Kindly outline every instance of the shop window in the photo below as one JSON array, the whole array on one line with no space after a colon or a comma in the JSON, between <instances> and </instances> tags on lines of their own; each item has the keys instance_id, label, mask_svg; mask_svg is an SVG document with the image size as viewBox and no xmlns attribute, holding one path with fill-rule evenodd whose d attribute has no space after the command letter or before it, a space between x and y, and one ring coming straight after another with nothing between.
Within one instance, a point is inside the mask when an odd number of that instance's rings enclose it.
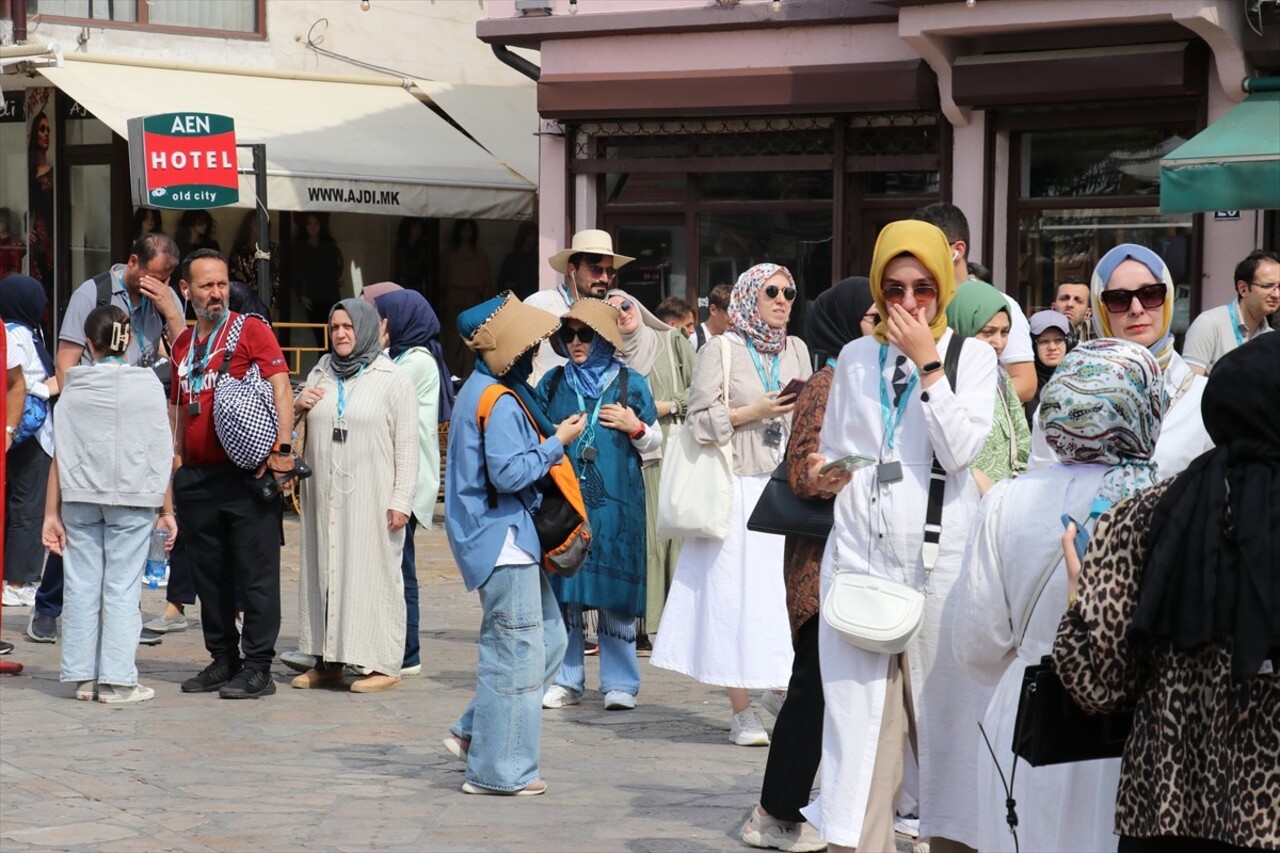
<instances>
[{"instance_id":1,"label":"shop window","mask_svg":"<svg viewBox=\"0 0 1280 853\"><path fill-rule=\"evenodd\" d=\"M265 37L265 0L29 0L28 13L46 22L77 24L92 23L103 26L126 26L172 32L237 37Z\"/></svg>"},{"instance_id":2,"label":"shop window","mask_svg":"<svg viewBox=\"0 0 1280 853\"><path fill-rule=\"evenodd\" d=\"M682 173L610 173L605 176L605 203L612 205L648 205L679 204L684 201L686 189L686 176Z\"/></svg>"},{"instance_id":3,"label":"shop window","mask_svg":"<svg viewBox=\"0 0 1280 853\"><path fill-rule=\"evenodd\" d=\"M865 187L863 191L864 196L869 198L886 197L933 197L939 194L940 176L938 171L907 171L903 172L873 172L865 175Z\"/></svg>"},{"instance_id":4,"label":"shop window","mask_svg":"<svg viewBox=\"0 0 1280 853\"><path fill-rule=\"evenodd\" d=\"M733 284L741 273L757 263L772 262L787 267L795 278L804 298L809 301L831 284L831 258L832 218L829 210L808 212L784 211L753 213L705 213L698 217L701 297L705 297L714 285L724 283Z\"/></svg>"},{"instance_id":5,"label":"shop window","mask_svg":"<svg viewBox=\"0 0 1280 853\"><path fill-rule=\"evenodd\" d=\"M698 199L709 201L765 201L828 200L832 198L832 171L785 171L779 172L762 171L743 173L711 173L699 175Z\"/></svg>"},{"instance_id":6,"label":"shop window","mask_svg":"<svg viewBox=\"0 0 1280 853\"><path fill-rule=\"evenodd\" d=\"M1160 159L1193 135L1189 128L1144 127L1097 130L1081 130L1029 132L1022 135L1020 195L1025 198L1055 198L1059 197L1159 195Z\"/></svg>"}]
</instances>

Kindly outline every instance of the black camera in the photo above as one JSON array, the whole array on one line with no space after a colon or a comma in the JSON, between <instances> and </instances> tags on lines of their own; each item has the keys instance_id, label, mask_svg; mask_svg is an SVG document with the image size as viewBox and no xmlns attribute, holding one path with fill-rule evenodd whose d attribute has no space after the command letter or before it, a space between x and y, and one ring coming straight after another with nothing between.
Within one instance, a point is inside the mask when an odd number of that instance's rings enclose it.
<instances>
[{"instance_id":1,"label":"black camera","mask_svg":"<svg viewBox=\"0 0 1280 853\"><path fill-rule=\"evenodd\" d=\"M308 478L312 475L312 471L302 458L294 454L292 458L294 466L290 472L278 475L269 468L259 477L249 479L249 485L258 498L264 501L270 501L278 497L282 488L294 479L300 481Z\"/></svg>"}]
</instances>

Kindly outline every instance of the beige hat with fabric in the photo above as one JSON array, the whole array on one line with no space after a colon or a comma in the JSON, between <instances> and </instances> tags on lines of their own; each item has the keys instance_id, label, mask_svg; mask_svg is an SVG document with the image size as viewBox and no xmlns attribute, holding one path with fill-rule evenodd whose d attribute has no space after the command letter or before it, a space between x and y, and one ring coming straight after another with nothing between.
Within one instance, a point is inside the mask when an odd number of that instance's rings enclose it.
<instances>
[{"instance_id":1,"label":"beige hat with fabric","mask_svg":"<svg viewBox=\"0 0 1280 853\"><path fill-rule=\"evenodd\" d=\"M610 256L614 258L613 266L616 270L636 259L618 254L614 250L611 236L606 230L588 229L576 232L573 236L570 247L559 252L549 258L549 264L556 272L566 273L568 258L577 253Z\"/></svg>"},{"instance_id":2,"label":"beige hat with fabric","mask_svg":"<svg viewBox=\"0 0 1280 853\"><path fill-rule=\"evenodd\" d=\"M504 376L526 352L537 346L559 328L561 320L549 312L524 304L509 290L502 294L461 313L458 318L458 328L468 348L481 357L493 376Z\"/></svg>"},{"instance_id":3,"label":"beige hat with fabric","mask_svg":"<svg viewBox=\"0 0 1280 853\"><path fill-rule=\"evenodd\" d=\"M576 319L592 329L610 343L617 350L621 350L623 346L622 336L618 327L619 313L616 308L602 300L590 298L576 300L568 311L560 319L562 325L572 319ZM567 358L568 354L564 344L557 336L552 338L552 347L560 355Z\"/></svg>"}]
</instances>

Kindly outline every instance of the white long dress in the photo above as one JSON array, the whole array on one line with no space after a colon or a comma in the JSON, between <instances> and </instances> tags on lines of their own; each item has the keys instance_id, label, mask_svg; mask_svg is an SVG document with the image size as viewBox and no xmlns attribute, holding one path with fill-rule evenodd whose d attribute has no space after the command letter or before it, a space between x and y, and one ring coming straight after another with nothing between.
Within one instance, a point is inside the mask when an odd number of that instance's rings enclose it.
<instances>
[{"instance_id":1,"label":"white long dress","mask_svg":"<svg viewBox=\"0 0 1280 853\"><path fill-rule=\"evenodd\" d=\"M993 350L981 341L966 340L960 355L956 391L943 379L922 393L917 383L905 404L895 450L887 447L880 400L879 344L869 336L849 343L840 354L820 439L820 453L830 459L853 453L902 462L903 480L880 484L876 465L859 470L835 499L835 526L822 563L821 595L828 594L837 547L840 568L924 586L925 571L921 555L931 461L934 451L947 473L939 556L928 584L923 627L906 653L918 727L921 836L941 836L973 845L976 832L976 724L992 692L960 672L950 641L958 604L951 595L980 495L968 470L990 431L995 407L997 361ZM820 659L827 711L824 720L821 795L802 812L827 842L852 847L858 844L870 789L884 704L889 656L865 651L843 641L824 621L819 626ZM890 390L898 348L889 345L884 380ZM952 333L949 329L937 344L944 354Z\"/></svg>"},{"instance_id":2,"label":"white long dress","mask_svg":"<svg viewBox=\"0 0 1280 853\"><path fill-rule=\"evenodd\" d=\"M1207 378L1194 373L1178 353L1174 352L1163 374L1168 398L1172 405L1166 412L1161 425L1153 456L1159 480L1165 480L1182 472L1196 458L1214 446L1203 424L1201 412L1201 401ZM1033 425L1031 456L1028 463L1029 471L1051 466L1059 461L1053 450L1048 446L1037 416Z\"/></svg>"},{"instance_id":3,"label":"white long dress","mask_svg":"<svg viewBox=\"0 0 1280 853\"><path fill-rule=\"evenodd\" d=\"M996 485L985 497L966 551L964 570L957 591L960 615L953 636L957 657L969 676L996 687L982 722L1007 781L1013 773L1012 739L1023 672L1050 652L1066 602L1066 573L1062 558L1062 513L1083 523L1109 466L1057 464ZM1019 760L1013 788L1019 818L1018 839L1021 851L1115 851L1119 839L1113 833L1119 758L1034 768ZM978 765L977 848L983 851L1014 851L1014 841L1006 823L1005 792L989 752L975 731L981 749ZM1016 635L1031 607L1035 606L1020 646ZM1037 592L1046 573L1051 573L1037 601Z\"/></svg>"}]
</instances>

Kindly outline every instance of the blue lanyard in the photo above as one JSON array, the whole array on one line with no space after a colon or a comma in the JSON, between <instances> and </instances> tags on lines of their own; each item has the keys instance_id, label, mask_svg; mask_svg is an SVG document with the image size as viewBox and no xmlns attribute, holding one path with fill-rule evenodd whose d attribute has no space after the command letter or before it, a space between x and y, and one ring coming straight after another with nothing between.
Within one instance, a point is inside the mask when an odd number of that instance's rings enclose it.
<instances>
[{"instance_id":1,"label":"blue lanyard","mask_svg":"<svg viewBox=\"0 0 1280 853\"><path fill-rule=\"evenodd\" d=\"M1245 341L1240 330L1241 320L1238 311L1236 302L1228 303L1228 308L1231 326L1236 342L1237 348L1243 346Z\"/></svg>"},{"instance_id":2,"label":"blue lanyard","mask_svg":"<svg viewBox=\"0 0 1280 853\"><path fill-rule=\"evenodd\" d=\"M125 363L123 358L116 356L109 356L101 359L100 363L114 363L123 365Z\"/></svg>"},{"instance_id":3,"label":"blue lanyard","mask_svg":"<svg viewBox=\"0 0 1280 853\"><path fill-rule=\"evenodd\" d=\"M137 341L139 360L143 357L146 352L145 324L149 308L151 307L150 300L143 295L140 300L140 305L135 309L130 301L130 320L132 331ZM127 294L125 301L129 301Z\"/></svg>"},{"instance_id":4,"label":"blue lanyard","mask_svg":"<svg viewBox=\"0 0 1280 853\"><path fill-rule=\"evenodd\" d=\"M911 376L905 389L899 398L896 406L891 408L885 376L888 346L883 343L880 347L879 360L880 394L881 410L887 444L890 450L894 448L896 441L896 431L909 397L917 382L919 377L913 365Z\"/></svg>"},{"instance_id":5,"label":"blue lanyard","mask_svg":"<svg viewBox=\"0 0 1280 853\"><path fill-rule=\"evenodd\" d=\"M206 344L203 351L198 373L194 368L194 354L197 347L195 330L193 328L191 346L187 354L187 373L191 390L191 395L197 395L201 393L210 357L218 331L225 323L230 312L224 311L221 318L206 338Z\"/></svg>"},{"instance_id":6,"label":"blue lanyard","mask_svg":"<svg viewBox=\"0 0 1280 853\"><path fill-rule=\"evenodd\" d=\"M825 363L825 366L829 366L834 370L837 365L837 359L833 358L828 358Z\"/></svg>"},{"instance_id":7,"label":"blue lanyard","mask_svg":"<svg viewBox=\"0 0 1280 853\"><path fill-rule=\"evenodd\" d=\"M750 337L744 336L746 346L752 359L757 373L766 392L770 392L780 390L779 363L779 354L775 353L772 358L772 371L767 374L760 357Z\"/></svg>"},{"instance_id":8,"label":"blue lanyard","mask_svg":"<svg viewBox=\"0 0 1280 853\"><path fill-rule=\"evenodd\" d=\"M601 391L587 424L578 440L579 448L584 449L595 445L595 427L598 422L599 414L605 394L613 382L613 378ZM580 411L586 411L586 403L581 393L575 388L575 393L578 405Z\"/></svg>"},{"instance_id":9,"label":"blue lanyard","mask_svg":"<svg viewBox=\"0 0 1280 853\"><path fill-rule=\"evenodd\" d=\"M347 396L345 390L345 379L339 376L337 379L338 397L337 402L337 421L340 423L345 423L345 412L347 405ZM365 365L361 365L353 379L357 379L362 375Z\"/></svg>"}]
</instances>

